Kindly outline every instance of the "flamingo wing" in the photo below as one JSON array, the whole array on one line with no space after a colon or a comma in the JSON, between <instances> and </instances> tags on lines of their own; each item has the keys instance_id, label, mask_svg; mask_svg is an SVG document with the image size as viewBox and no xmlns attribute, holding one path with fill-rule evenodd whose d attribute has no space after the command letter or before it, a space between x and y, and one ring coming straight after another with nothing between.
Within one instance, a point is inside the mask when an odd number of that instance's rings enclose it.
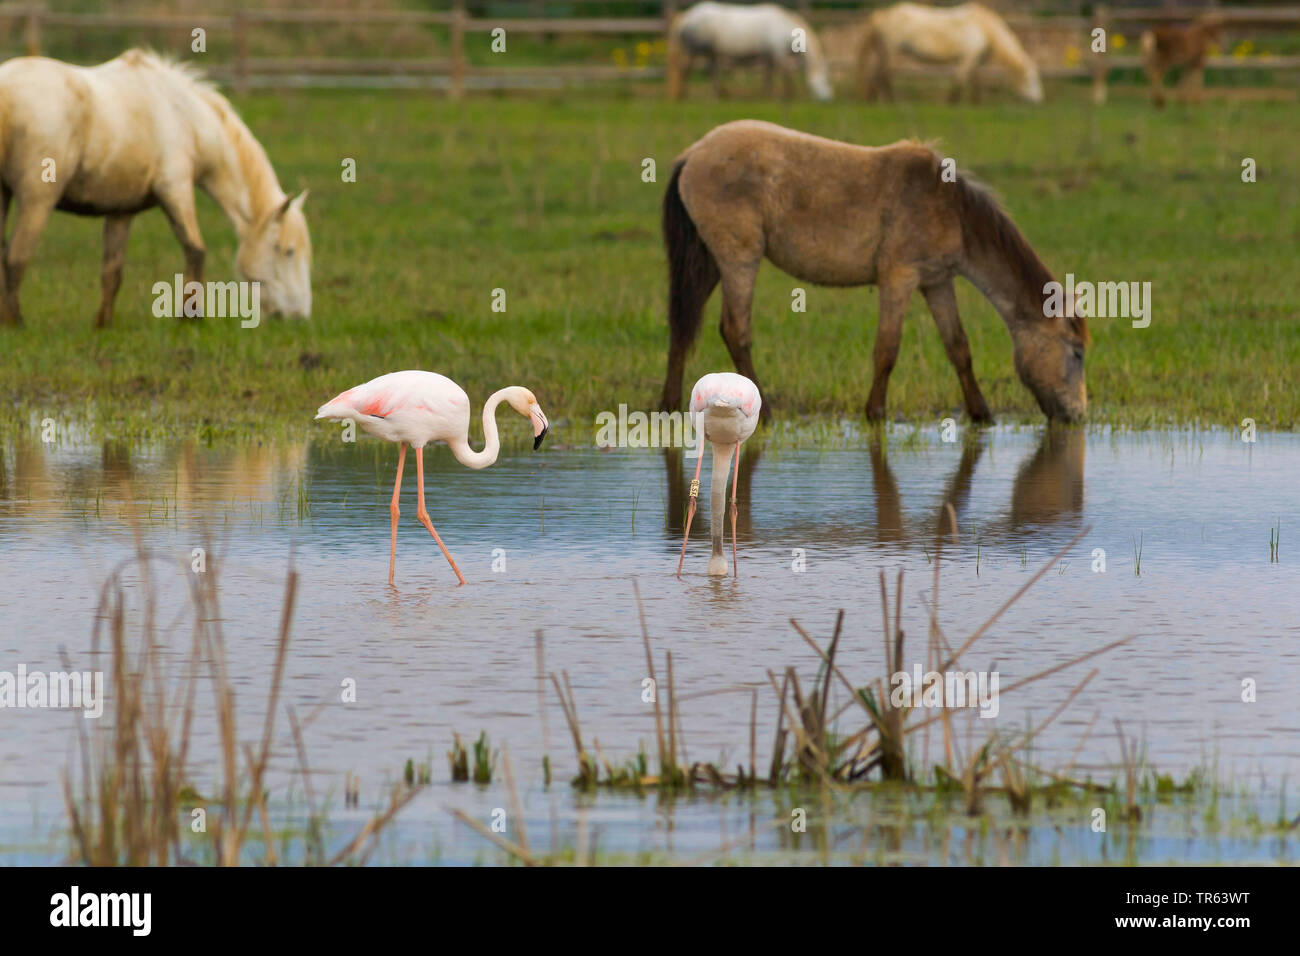
<instances>
[{"instance_id":1,"label":"flamingo wing","mask_svg":"<svg viewBox=\"0 0 1300 956\"><path fill-rule=\"evenodd\" d=\"M432 441L467 436L469 413L468 396L455 382L437 373L410 370L386 374L341 393L318 410L317 418L355 421L368 431L389 440L409 442L416 447L422 447Z\"/></svg>"}]
</instances>

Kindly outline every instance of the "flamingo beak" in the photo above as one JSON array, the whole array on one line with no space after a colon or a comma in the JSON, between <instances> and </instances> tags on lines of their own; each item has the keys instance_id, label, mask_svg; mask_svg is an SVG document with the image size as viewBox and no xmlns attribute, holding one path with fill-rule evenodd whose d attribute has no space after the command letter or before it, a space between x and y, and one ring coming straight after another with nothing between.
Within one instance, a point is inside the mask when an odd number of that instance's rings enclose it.
<instances>
[{"instance_id":1,"label":"flamingo beak","mask_svg":"<svg viewBox=\"0 0 1300 956\"><path fill-rule=\"evenodd\" d=\"M549 423L545 415L540 406L534 404L529 412L533 423L535 439L534 440L534 450L537 450L541 445L549 430Z\"/></svg>"}]
</instances>

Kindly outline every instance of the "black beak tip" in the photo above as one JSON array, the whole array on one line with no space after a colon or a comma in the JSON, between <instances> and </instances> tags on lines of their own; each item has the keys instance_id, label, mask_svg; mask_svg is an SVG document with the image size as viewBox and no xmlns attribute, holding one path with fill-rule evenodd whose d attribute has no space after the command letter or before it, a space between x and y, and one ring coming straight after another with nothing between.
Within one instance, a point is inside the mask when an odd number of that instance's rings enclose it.
<instances>
[{"instance_id":1,"label":"black beak tip","mask_svg":"<svg viewBox=\"0 0 1300 956\"><path fill-rule=\"evenodd\" d=\"M549 430L549 425L546 429L545 427L542 432L535 437L534 444L534 450L539 449Z\"/></svg>"}]
</instances>

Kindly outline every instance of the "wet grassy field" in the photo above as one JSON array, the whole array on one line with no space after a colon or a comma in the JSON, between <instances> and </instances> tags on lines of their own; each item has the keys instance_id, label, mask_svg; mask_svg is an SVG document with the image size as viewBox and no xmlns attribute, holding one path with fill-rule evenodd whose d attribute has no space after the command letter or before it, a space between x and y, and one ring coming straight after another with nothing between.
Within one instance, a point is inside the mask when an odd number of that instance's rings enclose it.
<instances>
[{"instance_id":1,"label":"wet grassy field","mask_svg":"<svg viewBox=\"0 0 1300 956\"><path fill-rule=\"evenodd\" d=\"M265 146L286 189L311 188L307 209L314 246L314 315L306 322L271 321L243 330L237 318L186 324L152 315L154 282L171 282L183 259L160 212L136 219L114 326L98 333L91 326L99 292L100 222L61 214L52 219L21 289L26 328L0 330L0 418L7 424L73 419L110 434L233 437L302 432L320 402L348 386L390 370L415 367L444 371L465 386L476 403L503 383L530 385L574 441L586 443L597 411L653 406L664 365L666 272L658 228L660 198L675 154L719 123L750 116L868 145L920 137L997 190L1015 220L1058 278L1151 283L1151 327L1135 330L1127 319L1095 319L1087 366L1092 420L1139 427L1190 423L1294 429L1300 420L1300 394L1292 385L1300 351L1292 273L1300 215L1300 171L1294 151L1294 103L1212 99L1201 108L1154 111L1135 91L1119 89L1111 105L1094 111L1083 88L1055 86L1041 109L996 99L975 110L919 101L880 106L695 99L674 107L645 92L473 98L458 104L425 94L325 91L250 95L236 104ZM790 311L794 281L767 264L760 274L754 313L755 364L778 414L860 415L869 385L877 304L875 290L809 289L805 314ZM890 412L920 423L960 412L960 389L918 295L891 385ZM1003 420L1038 421L1040 412L1014 375L1009 337L989 303L962 282L959 296L979 378L993 411ZM235 235L219 210L202 196L199 215L209 250L208 279L234 278ZM731 365L716 329L716 296L686 378ZM1258 182L1241 181L1244 158L1255 160ZM642 181L646 158L657 163L657 183ZM342 181L345 159L356 160L356 182ZM491 310L497 289L504 290L505 313Z\"/></svg>"},{"instance_id":2,"label":"wet grassy field","mask_svg":"<svg viewBox=\"0 0 1300 956\"><path fill-rule=\"evenodd\" d=\"M1295 435L1263 434L1258 447L1183 426L1300 426L1294 256L1300 213L1293 102L1227 98L1157 113L1130 88L1096 111L1081 88L1056 86L1038 109L995 98L977 110L924 100L886 106L693 100L672 107L646 91L445 99L394 92L259 93L236 101L290 191L307 187L315 253L314 317L241 328L237 317L192 324L153 316L153 284L171 281L183 260L161 213L136 220L114 326L96 332L101 224L61 214L51 222L22 288L26 327L0 330L0 556L25 571L0 590L13 659L53 671L66 645L82 661L92 621L147 622L199 622L207 661L229 652L230 674L191 668L186 627L143 664L239 689L238 727L220 723L200 694L193 737L113 687L112 732L133 740L165 725L183 761L149 800L102 748L65 804L55 761L34 776L28 754L64 752L67 715L36 709L0 753L0 859L26 861L467 862L1294 863L1293 724L1276 693L1243 710L1241 675L1290 686L1290 545ZM960 390L918 296L889 393L891 411L911 424L869 438L840 421L859 417L870 383L876 292L808 288L807 312L791 311L792 278L763 268L754 308L756 364L782 427L749 446L741 466L740 580L704 582L702 517L682 585L673 581L688 470L672 453L592 450L597 412L652 407L664 372L666 271L658 230L660 198L675 154L717 124L750 116L869 145L916 136L992 187L1058 278L1151 283L1151 326L1095 319L1088 371L1092 420L1118 429L996 429L960 446L929 441L936 420L960 412ZM382 589L394 448L347 444L311 415L333 393L383 372L416 366L449 373L478 401L504 383L532 386L558 426L542 455L509 451L491 471L470 474L433 451L431 509L472 583L458 591L410 511L403 520L398 589ZM934 620L958 639L997 620L967 667L995 665L1014 689L999 732L883 707L889 652L934 656ZM1009 339L989 302L958 284L980 384L1000 420L1037 426L1042 416L1014 374ZM206 197L199 201L212 279L234 279L235 235ZM120 848L94 828L105 807L157 825L148 839ZM230 779L220 757L256 735L271 712L275 747ZM715 328L716 297L686 378L731 365ZM941 559L933 535L946 501L959 528ZM494 807L509 807L508 846L482 831ZM188 837L189 812L210 807L215 839ZM882 620L877 570L888 570L895 625ZM264 691L281 680L293 730ZM340 699L341 680L360 677L361 705ZM642 697L647 667L663 680L662 698ZM196 541L212 562L194 589ZM31 433L47 417L61 424L52 442ZM927 584L945 601L930 619Z\"/></svg>"}]
</instances>

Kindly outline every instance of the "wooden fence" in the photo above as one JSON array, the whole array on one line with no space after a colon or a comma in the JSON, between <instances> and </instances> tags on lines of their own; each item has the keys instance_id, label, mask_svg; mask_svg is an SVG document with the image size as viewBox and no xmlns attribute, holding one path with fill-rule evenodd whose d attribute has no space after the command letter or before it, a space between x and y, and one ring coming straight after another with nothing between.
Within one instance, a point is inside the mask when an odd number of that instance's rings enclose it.
<instances>
[{"instance_id":1,"label":"wooden fence","mask_svg":"<svg viewBox=\"0 0 1300 956\"><path fill-rule=\"evenodd\" d=\"M469 87L576 83L660 78L662 68L589 64L506 66L470 65L465 51L470 38L503 28L507 35L663 37L679 0L665 0L658 17L557 17L503 18L470 15L465 0L452 0L445 11L407 11L247 9L223 16L106 14L57 12L40 5L0 4L0 23L21 29L22 45L29 55L39 54L51 30L124 29L148 34L167 33L188 38L195 27L228 39L231 56L208 69L209 74L243 92L253 86L374 85L432 86L445 89L452 98L460 98ZM389 27L395 30L436 27L447 36L438 56L398 57L257 57L249 55L251 34L286 26L298 29L333 26ZM1021 35L1052 31L1077 38L1077 62L1040 62L1040 72L1049 77L1092 76L1097 97L1104 100L1106 75L1110 70L1141 66L1139 57L1113 51L1097 57L1090 53L1090 33L1094 27L1130 32L1135 50L1138 31L1155 23L1185 21L1210 8L1113 10L1099 6L1091 17L1007 15L1008 23ZM1300 7L1215 8L1229 30L1266 28L1300 29ZM806 0L789 4L803 11L815 28L840 37L847 50L854 25L864 18L869 7L849 9L813 9ZM1216 56L1207 64L1213 69L1300 70L1300 56L1277 56L1272 58ZM849 57L827 43L832 65L845 70ZM934 68L916 67L905 72L934 74ZM533 7L543 12L544 0L537 0Z\"/></svg>"}]
</instances>

